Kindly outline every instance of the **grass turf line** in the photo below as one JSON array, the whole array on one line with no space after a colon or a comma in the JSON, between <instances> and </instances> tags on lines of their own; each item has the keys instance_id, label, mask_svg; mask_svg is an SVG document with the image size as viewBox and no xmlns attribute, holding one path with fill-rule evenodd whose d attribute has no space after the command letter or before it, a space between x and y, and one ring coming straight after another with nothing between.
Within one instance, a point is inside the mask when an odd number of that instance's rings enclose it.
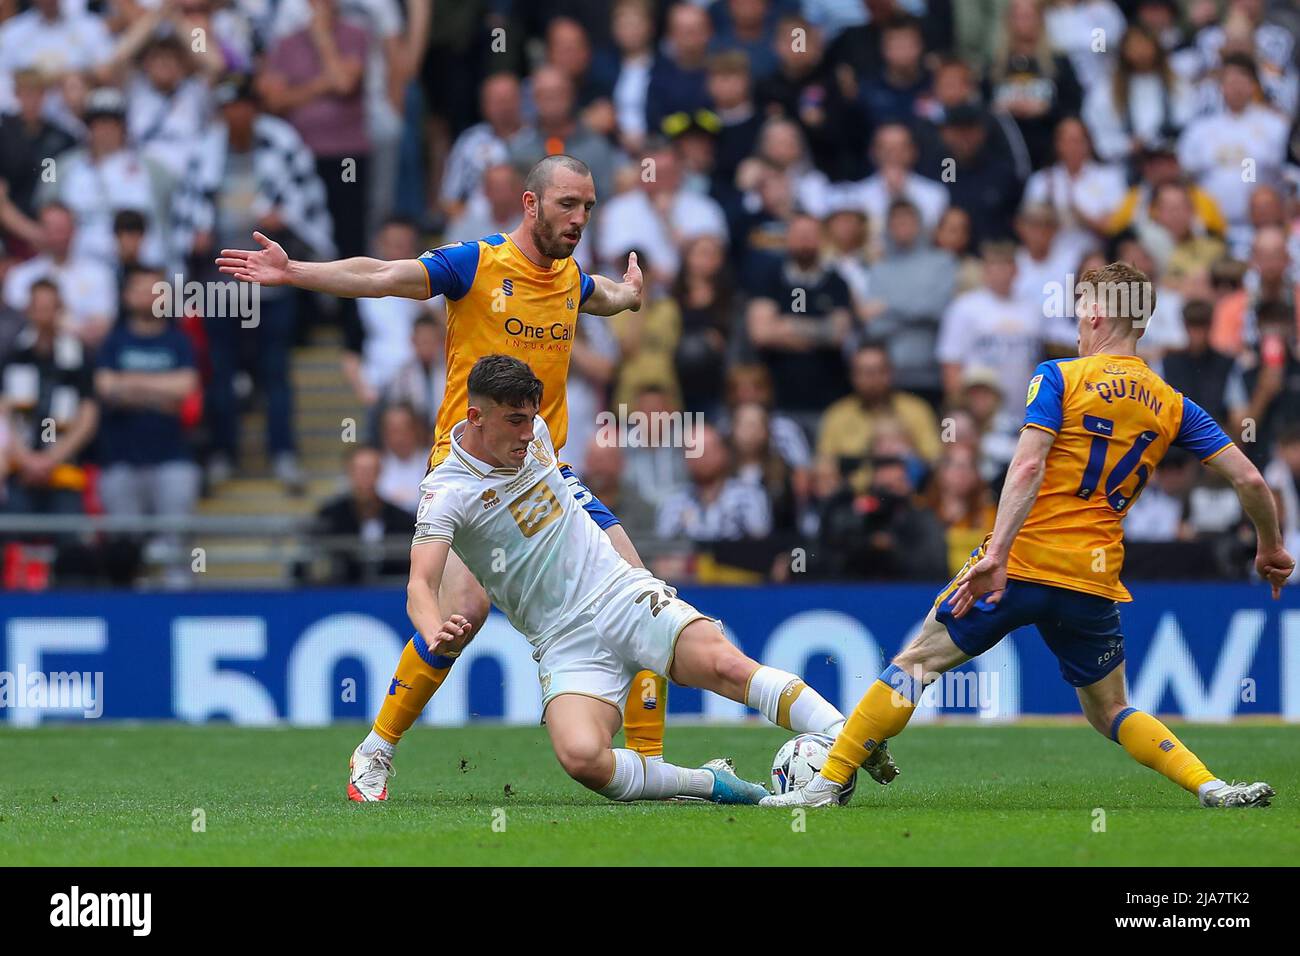
<instances>
[{"instance_id":1,"label":"grass turf line","mask_svg":"<svg viewBox=\"0 0 1300 956\"><path fill-rule=\"evenodd\" d=\"M850 864L899 865L1292 865L1300 852L1300 726L1178 726L1179 736L1225 779L1266 780L1280 793L1271 809L1234 812L1201 810L1189 794L1130 760L1120 748L1085 727L916 726L890 743L904 775L885 789L863 776L850 808L809 812L803 833L787 811L691 804L613 804L571 782L557 766L542 728L415 729L400 747L388 804L355 805L344 800L347 758L365 730L358 724L306 730L108 724L51 726L29 731L0 729L0 751L8 768L0 778L0 865L583 865ZM771 756L789 734L772 727L668 727L668 759L690 766L719 755L735 756L742 776L766 781ZM504 810L505 832L491 828L496 810ZM194 832L195 811L202 809L207 832ZM1105 812L1105 832L1094 832L1097 808Z\"/></svg>"}]
</instances>

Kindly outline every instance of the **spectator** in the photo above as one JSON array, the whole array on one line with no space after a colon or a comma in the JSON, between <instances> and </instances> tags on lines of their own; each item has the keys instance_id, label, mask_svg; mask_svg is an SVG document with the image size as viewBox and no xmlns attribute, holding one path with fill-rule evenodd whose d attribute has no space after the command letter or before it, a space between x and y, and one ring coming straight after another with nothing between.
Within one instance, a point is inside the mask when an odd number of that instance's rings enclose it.
<instances>
[{"instance_id":1,"label":"spectator","mask_svg":"<svg viewBox=\"0 0 1300 956\"><path fill-rule=\"evenodd\" d=\"M1032 167L1039 170L1049 164L1053 132L1062 117L1078 114L1081 105L1082 93L1075 71L1066 57L1052 51L1038 0L1010 0L1006 9L999 49L989 68L990 103L994 109L1008 112L1014 118L1028 149Z\"/></svg>"},{"instance_id":2,"label":"spectator","mask_svg":"<svg viewBox=\"0 0 1300 956\"><path fill-rule=\"evenodd\" d=\"M780 11L782 0L726 0L712 5L710 12L713 22L715 42L719 48L743 52L752 65L752 74L757 81L772 74L777 68L777 58L773 48Z\"/></svg>"},{"instance_id":3,"label":"spectator","mask_svg":"<svg viewBox=\"0 0 1300 956\"><path fill-rule=\"evenodd\" d=\"M957 277L953 292L958 295L982 285L982 265L978 256L972 252L972 227L969 213L959 207L953 206L944 211L934 232L934 244L937 250L949 253L957 262Z\"/></svg>"},{"instance_id":4,"label":"spectator","mask_svg":"<svg viewBox=\"0 0 1300 956\"><path fill-rule=\"evenodd\" d=\"M56 199L72 210L76 221L73 256L111 263L114 253L112 226L115 214L125 208L142 212L152 227L145 240L145 255L151 262L171 264L172 250L168 229L171 177L166 168L126 143L126 100L118 89L102 86L87 97L84 118L87 130L86 143L57 158L59 175L51 180L42 180L37 201L40 206Z\"/></svg>"},{"instance_id":5,"label":"spectator","mask_svg":"<svg viewBox=\"0 0 1300 956\"><path fill-rule=\"evenodd\" d=\"M682 392L682 407L687 411L703 413L711 417L718 409L721 402L727 356L737 315L734 282L723 242L715 236L703 235L687 241L683 252L682 267L674 283L673 294L680 317L680 330L673 357L675 379Z\"/></svg>"},{"instance_id":6,"label":"spectator","mask_svg":"<svg viewBox=\"0 0 1300 956\"><path fill-rule=\"evenodd\" d=\"M1300 326L1300 298L1296 293L1296 285L1291 275L1285 234L1277 227L1258 230L1253 246L1250 267L1243 281L1243 288L1225 297L1216 307L1210 340L1216 349L1230 355L1238 355L1245 346L1255 345L1257 341L1257 311L1260 303L1274 301L1286 304L1297 317L1296 322Z\"/></svg>"},{"instance_id":7,"label":"spectator","mask_svg":"<svg viewBox=\"0 0 1300 956\"><path fill-rule=\"evenodd\" d=\"M877 127L873 138L872 157L877 171L865 180L842 189L840 203L851 197L854 206L862 209L878 231L882 233L890 205L898 199L906 199L918 208L925 232L932 233L949 203L948 191L943 185L916 173L917 152L910 129L902 121L890 121Z\"/></svg>"},{"instance_id":8,"label":"spectator","mask_svg":"<svg viewBox=\"0 0 1300 956\"><path fill-rule=\"evenodd\" d=\"M1240 441L1245 453L1262 467L1272 453L1274 440L1283 422L1300 421L1300 360L1297 356L1295 316L1293 305L1276 301L1261 302L1256 311L1259 334L1258 347L1245 354L1241 359L1244 369L1243 382L1248 400L1241 422Z\"/></svg>"},{"instance_id":9,"label":"spectator","mask_svg":"<svg viewBox=\"0 0 1300 956\"><path fill-rule=\"evenodd\" d=\"M780 270L755 290L745 315L749 339L767 365L776 384L776 405L783 410L814 415L849 390L841 352L852 331L852 303L845 281L821 262L822 224L810 215L797 215L790 223L786 258Z\"/></svg>"},{"instance_id":10,"label":"spectator","mask_svg":"<svg viewBox=\"0 0 1300 956\"><path fill-rule=\"evenodd\" d=\"M508 143L508 154L511 161L521 169L530 168L548 154L563 153L579 158L590 168L598 197L613 196L615 174L622 161L617 149L602 135L594 131L575 115L575 93L572 81L566 74L553 66L545 65L534 71L530 82L537 112L536 126L526 126L513 136Z\"/></svg>"},{"instance_id":11,"label":"spectator","mask_svg":"<svg viewBox=\"0 0 1300 956\"><path fill-rule=\"evenodd\" d=\"M740 163L755 152L763 121L753 98L749 62L743 52L732 51L710 57L708 69L708 89L712 108L718 119L712 193L720 202L736 201L734 182Z\"/></svg>"},{"instance_id":12,"label":"spectator","mask_svg":"<svg viewBox=\"0 0 1300 956\"><path fill-rule=\"evenodd\" d=\"M611 27L614 49L597 53L594 69L603 74L611 90L618 140L624 150L633 154L639 151L646 140L649 84L655 57L654 51L655 29L653 0L615 0L611 12Z\"/></svg>"},{"instance_id":13,"label":"spectator","mask_svg":"<svg viewBox=\"0 0 1300 956\"><path fill-rule=\"evenodd\" d=\"M516 77L508 73L495 73L483 81L480 93L480 108L484 119L460 134L452 148L442 177L441 202L443 213L453 220L463 215L470 200L479 193L488 168L506 163L509 155L509 143L523 127L520 84Z\"/></svg>"},{"instance_id":14,"label":"spectator","mask_svg":"<svg viewBox=\"0 0 1300 956\"><path fill-rule=\"evenodd\" d=\"M414 324L419 316L430 314L432 300L421 300L391 296L380 298L362 298L357 303L360 326L351 330L350 341L346 342L342 362L343 371L357 399L372 413L400 369L412 358L412 339ZM415 259L420 253L415 224L401 217L393 217L382 226L374 240L374 254L383 260Z\"/></svg>"},{"instance_id":15,"label":"spectator","mask_svg":"<svg viewBox=\"0 0 1300 956\"><path fill-rule=\"evenodd\" d=\"M256 89L268 111L282 116L293 126L313 155L318 180L323 183L332 226L333 243L342 258L364 255L370 182L371 143L366 114L364 81L370 40L368 30L339 15L338 0L312 0L309 24L277 40L264 60Z\"/></svg>"},{"instance_id":16,"label":"spectator","mask_svg":"<svg viewBox=\"0 0 1300 956\"><path fill-rule=\"evenodd\" d=\"M520 198L523 192L524 178L517 168L508 162L500 162L489 166L483 171L481 192L474 194L466 205L463 212L449 223L444 238L449 242L463 241L469 242L498 233L508 233L517 225L520 217Z\"/></svg>"},{"instance_id":17,"label":"spectator","mask_svg":"<svg viewBox=\"0 0 1300 956\"><path fill-rule=\"evenodd\" d=\"M583 25L571 17L560 15L550 19L545 28L544 41L544 62L561 70L573 84L576 102L582 123L602 136L611 137L616 127L616 114L610 100L610 89L606 84L602 75L592 70L592 53L590 40Z\"/></svg>"},{"instance_id":18,"label":"spectator","mask_svg":"<svg viewBox=\"0 0 1300 956\"><path fill-rule=\"evenodd\" d=\"M427 429L433 430L446 388L445 339L442 324L431 314L421 313L414 321L411 333L412 357L400 367L390 381L384 400L388 404L408 404L415 410Z\"/></svg>"},{"instance_id":19,"label":"spectator","mask_svg":"<svg viewBox=\"0 0 1300 956\"><path fill-rule=\"evenodd\" d=\"M947 575L947 549L943 527L933 513L914 502L915 489L907 463L899 457L877 457L871 463L872 483L868 493L859 494L846 487L826 502L819 530L819 548L827 557L828 569L834 577L860 579L923 580L940 581Z\"/></svg>"},{"instance_id":20,"label":"spectator","mask_svg":"<svg viewBox=\"0 0 1300 956\"><path fill-rule=\"evenodd\" d=\"M845 283L850 292L854 313L859 322L866 322L870 320L869 296L868 217L856 207L836 208L827 215L823 223L828 242L827 263Z\"/></svg>"},{"instance_id":21,"label":"spectator","mask_svg":"<svg viewBox=\"0 0 1300 956\"><path fill-rule=\"evenodd\" d=\"M213 91L220 113L191 157L176 203L176 241L196 262L196 274L212 281L219 279L210 257L216 249L246 247L255 228L283 241L296 257L311 258L334 255L333 225L327 204L327 191L305 142L288 122L259 110L253 86L246 78L232 77ZM207 481L211 487L227 481L238 458L240 422L233 381L241 363L241 342L255 343L255 363L266 402L267 444L275 477L295 493L304 486L292 427L293 405L289 376L289 352L297 324L297 296L290 288L261 287L258 291L256 324L249 327L227 315L203 315L212 368L205 400L213 448L207 464Z\"/></svg>"},{"instance_id":22,"label":"spectator","mask_svg":"<svg viewBox=\"0 0 1300 956\"><path fill-rule=\"evenodd\" d=\"M741 481L750 483L762 490L770 506L773 531L790 532L795 529L797 513L800 504L796 495L796 489L802 482L796 479L792 469L775 449L769 425L769 412L760 403L751 402L737 406L731 417L730 447L733 459L735 477Z\"/></svg>"},{"instance_id":23,"label":"spectator","mask_svg":"<svg viewBox=\"0 0 1300 956\"><path fill-rule=\"evenodd\" d=\"M1125 15L1113 0L1050 0L1044 7L1044 23L1052 49L1067 56L1081 86L1086 89L1105 82L1114 70L1114 56L1110 48L1098 49L1095 40L1098 30L1105 37L1115 37L1123 33L1126 26Z\"/></svg>"},{"instance_id":24,"label":"spectator","mask_svg":"<svg viewBox=\"0 0 1300 956\"><path fill-rule=\"evenodd\" d=\"M624 459L625 463L624 478L631 490L658 511L665 500L687 480L686 461L682 449L663 444L646 442L629 445L625 450ZM665 420L663 416L671 414L681 415L681 410L672 403L670 394L658 386L644 385L635 398L633 413L653 424Z\"/></svg>"},{"instance_id":25,"label":"spectator","mask_svg":"<svg viewBox=\"0 0 1300 956\"><path fill-rule=\"evenodd\" d=\"M1039 334L1049 346L1072 352L1077 342L1077 326L1072 309L1058 308L1073 300L1073 280L1071 269L1079 257L1056 241L1060 231L1056 208L1046 204L1030 204L1022 207L1015 220L1015 230L1022 244L1015 256L1016 276L1013 290L1015 297L1035 305Z\"/></svg>"},{"instance_id":26,"label":"spectator","mask_svg":"<svg viewBox=\"0 0 1300 956\"><path fill-rule=\"evenodd\" d=\"M1125 31L1120 42L1116 68L1111 76L1089 85L1083 104L1083 117L1099 155L1104 162L1137 165L1143 148L1173 143L1193 116L1192 92L1184 80L1172 73L1165 50L1151 31L1141 24L1132 24Z\"/></svg>"},{"instance_id":27,"label":"spectator","mask_svg":"<svg viewBox=\"0 0 1300 956\"><path fill-rule=\"evenodd\" d=\"M31 285L26 308L27 324L0 373L3 409L8 424L7 465L5 511L22 514L77 514L83 511L82 495L87 481L80 457L96 431L100 413L94 398L91 374L81 342L58 327L62 303L57 285L48 279L38 279Z\"/></svg>"},{"instance_id":28,"label":"spectator","mask_svg":"<svg viewBox=\"0 0 1300 956\"><path fill-rule=\"evenodd\" d=\"M808 471L813 457L805 430L790 416L775 409L772 379L766 366L756 363L739 363L729 366L726 377L726 406L718 420L719 426L724 432L729 431L732 411L743 404L752 403L759 404L768 411L768 426L775 450L793 471L797 480ZM805 491L800 487L797 492L802 496Z\"/></svg>"},{"instance_id":29,"label":"spectator","mask_svg":"<svg viewBox=\"0 0 1300 956\"><path fill-rule=\"evenodd\" d=\"M1025 205L1047 205L1055 210L1061 227L1055 241L1054 254L1073 262L1090 249L1099 248L1103 238L1108 232L1108 225L1124 198L1126 187L1122 167L1094 163L1087 129L1076 117L1062 119L1055 132L1054 143L1055 164L1032 174L1026 185L1023 200Z\"/></svg>"},{"instance_id":30,"label":"spectator","mask_svg":"<svg viewBox=\"0 0 1300 956\"><path fill-rule=\"evenodd\" d=\"M903 199L891 204L887 218L884 254L871 268L868 278L872 299L868 306L871 317L865 327L865 335L888 343L894 379L900 388L919 395L937 407L941 392L940 372L935 356L935 347L942 312L952 298L958 265L950 253L935 248L923 235L919 213L915 206Z\"/></svg>"},{"instance_id":31,"label":"spectator","mask_svg":"<svg viewBox=\"0 0 1300 956\"><path fill-rule=\"evenodd\" d=\"M681 406L681 394L674 366L674 360L682 329L682 315L678 305L671 297L660 295L654 286L644 289L641 308L635 312L628 310L607 319L608 328L618 343L619 357L615 366L610 408L631 410L636 396L644 387L656 387L667 393L674 405ZM647 259L639 250L636 255L643 271L647 269ZM696 242L717 244L711 237L701 237Z\"/></svg>"},{"instance_id":32,"label":"spectator","mask_svg":"<svg viewBox=\"0 0 1300 956\"><path fill-rule=\"evenodd\" d=\"M1113 236L1131 228L1141 235L1146 235L1150 227L1150 207L1156 190L1166 183L1185 180L1176 154L1170 146L1153 146L1144 149L1140 156L1140 178L1129 189L1107 225L1107 232ZM1214 198L1200 186L1190 183L1189 190L1193 205L1197 230L1222 237L1227 233L1227 223Z\"/></svg>"},{"instance_id":33,"label":"spectator","mask_svg":"<svg viewBox=\"0 0 1300 956\"><path fill-rule=\"evenodd\" d=\"M993 369L1004 386L1004 410L1010 415L1023 412L1020 389L1026 387L1042 352L1043 323L1040 309L1015 295L1016 253L1014 246L1004 243L989 243L984 248L984 286L955 299L944 313L936 351L942 370L945 395L954 403L959 399L963 374L975 368Z\"/></svg>"},{"instance_id":34,"label":"spectator","mask_svg":"<svg viewBox=\"0 0 1300 956\"><path fill-rule=\"evenodd\" d=\"M947 574L956 576L992 529L996 511L990 488L980 475L974 450L968 445L953 444L946 447L936 466L925 500L926 505L943 525L947 556Z\"/></svg>"},{"instance_id":35,"label":"spectator","mask_svg":"<svg viewBox=\"0 0 1300 956\"><path fill-rule=\"evenodd\" d=\"M316 514L316 534L333 538L322 548L327 562L323 583L338 584L356 584L373 581L375 577L400 577L406 573L408 560L405 549L414 521L414 515L385 499L380 485L381 455L377 448L361 445L349 451L347 458L348 491L324 504ZM402 538L401 544L392 539Z\"/></svg>"},{"instance_id":36,"label":"spectator","mask_svg":"<svg viewBox=\"0 0 1300 956\"><path fill-rule=\"evenodd\" d=\"M646 128L651 131L658 130L665 116L680 112L689 114L708 105L706 62L712 39L712 27L707 11L691 3L675 3L668 9L665 42L651 69L649 85L656 95L647 98Z\"/></svg>"},{"instance_id":37,"label":"spectator","mask_svg":"<svg viewBox=\"0 0 1300 956\"><path fill-rule=\"evenodd\" d=\"M1241 227L1248 222L1248 198L1256 182L1267 183L1275 182L1286 159L1288 124L1274 110L1258 102L1258 81L1255 62L1249 56L1231 55L1224 58L1221 82L1223 98L1223 110L1193 120L1183 132L1178 145L1178 158L1183 169L1197 180L1215 200L1231 227ZM1243 161L1251 161L1254 175L1249 178L1243 175Z\"/></svg>"},{"instance_id":38,"label":"spectator","mask_svg":"<svg viewBox=\"0 0 1300 956\"><path fill-rule=\"evenodd\" d=\"M605 317L584 313L578 321L572 345L571 360L565 399L568 407L567 462L581 474L584 464L582 455L598 428L597 415L606 408L608 393L618 367L619 345Z\"/></svg>"},{"instance_id":39,"label":"spectator","mask_svg":"<svg viewBox=\"0 0 1300 956\"><path fill-rule=\"evenodd\" d=\"M933 410L922 398L894 389L888 350L882 343L868 342L858 347L850 360L850 377L853 393L832 404L826 411L819 424L816 454L819 459L834 460L855 489L864 491L869 478L868 457L879 426L884 421L896 421L905 431L911 444L926 462L933 463L940 455L939 429Z\"/></svg>"},{"instance_id":40,"label":"spectator","mask_svg":"<svg viewBox=\"0 0 1300 956\"><path fill-rule=\"evenodd\" d=\"M647 158L654 175L641 177L638 187L611 198L602 215L597 247L598 259L608 267L622 269L629 249L644 249L653 270L648 277L667 289L680 269L682 244L698 236L712 236L725 243L728 236L726 220L721 209L712 198L684 189L682 169L676 154L669 146L659 146Z\"/></svg>"},{"instance_id":41,"label":"spectator","mask_svg":"<svg viewBox=\"0 0 1300 956\"><path fill-rule=\"evenodd\" d=\"M1191 491L1196 481L1198 468L1195 456L1180 447L1172 447L1159 463L1141 495L1129 506L1124 522L1125 540L1136 543L1188 541L1195 535L1188 521Z\"/></svg>"},{"instance_id":42,"label":"spectator","mask_svg":"<svg viewBox=\"0 0 1300 956\"><path fill-rule=\"evenodd\" d=\"M49 81L36 69L23 69L13 77L18 109L0 116L0 179L7 187L8 196L26 217L36 218L35 194L42 174L48 167L47 161L65 152L73 146L75 141L72 135L46 118L43 113ZM0 25L0 37L4 34L4 27Z\"/></svg>"},{"instance_id":43,"label":"spectator","mask_svg":"<svg viewBox=\"0 0 1300 956\"><path fill-rule=\"evenodd\" d=\"M125 295L126 278L129 273L139 268L150 268L150 264L143 261L144 239L147 232L147 224L142 214L135 210L128 209L119 211L114 218L113 228L116 250L115 286L119 291L115 315L121 316L126 314Z\"/></svg>"},{"instance_id":44,"label":"spectator","mask_svg":"<svg viewBox=\"0 0 1300 956\"><path fill-rule=\"evenodd\" d=\"M126 275L123 288L124 313L100 348L93 382L101 410L97 449L102 470L98 490L106 514L117 516L179 518L191 515L199 495L200 475L185 433L185 418L198 397L199 379L189 338L177 328L172 318L155 310L155 285L164 281L161 271L137 267ZM172 581L184 578L190 558L181 552L181 535L166 533L157 539L168 552Z\"/></svg>"},{"instance_id":45,"label":"spectator","mask_svg":"<svg viewBox=\"0 0 1300 956\"><path fill-rule=\"evenodd\" d=\"M866 154L866 125L860 122L860 110L854 95L827 60L821 31L800 16L786 15L778 21L772 44L779 64L775 72L756 83L755 96L760 108L769 115L779 115L798 124L817 168L835 181L857 179L865 172L863 160ZM796 36L805 40L801 45L792 41Z\"/></svg>"},{"instance_id":46,"label":"spectator","mask_svg":"<svg viewBox=\"0 0 1300 956\"><path fill-rule=\"evenodd\" d=\"M420 484L428 470L429 444L425 426L419 414L410 405L394 404L384 410L381 421L383 459L377 489L382 498L413 514L419 502Z\"/></svg>"},{"instance_id":47,"label":"spectator","mask_svg":"<svg viewBox=\"0 0 1300 956\"><path fill-rule=\"evenodd\" d=\"M1180 289L1188 277L1195 273L1207 270L1226 253L1225 245L1219 238L1197 230L1192 197L1186 185L1177 181L1164 184L1155 190L1151 207L1151 227L1144 238L1144 245L1149 249L1171 288Z\"/></svg>"},{"instance_id":48,"label":"spectator","mask_svg":"<svg viewBox=\"0 0 1300 956\"><path fill-rule=\"evenodd\" d=\"M37 256L13 267L5 279L3 294L6 305L17 310L26 310L33 285L38 281L52 281L59 290L60 307L66 312L61 317L63 330L74 334L84 343L92 347L102 340L117 315L116 306L118 291L112 270L99 260L77 254L75 240L77 229L72 211L62 203L52 202L42 207L34 237L40 252ZM5 198L0 194L0 209L5 209Z\"/></svg>"},{"instance_id":49,"label":"spectator","mask_svg":"<svg viewBox=\"0 0 1300 956\"><path fill-rule=\"evenodd\" d=\"M113 48L113 41L103 18L82 8L76 13L62 7L60 0L33 0L29 7L0 23L0 78L8 77L22 70L38 70L49 85L56 88L66 79L92 79L99 70L108 64ZM13 104L7 84L0 79L0 109L7 111Z\"/></svg>"},{"instance_id":50,"label":"spectator","mask_svg":"<svg viewBox=\"0 0 1300 956\"><path fill-rule=\"evenodd\" d=\"M1023 182L1031 174L1030 157L1023 137L1010 113L990 111L983 103L974 70L969 62L949 55L935 57L934 76L931 91L917 101L918 122L914 124L921 155L921 170L925 175L948 182L952 176L943 177L943 160L952 156L944 142L942 130L950 112L959 111L983 127L989 150L1011 168L1017 183Z\"/></svg>"},{"instance_id":51,"label":"spectator","mask_svg":"<svg viewBox=\"0 0 1300 956\"><path fill-rule=\"evenodd\" d=\"M938 129L941 155L936 157L936 162L921 171L947 184L951 203L964 209L970 214L977 242L989 238L1008 239L1013 211L1018 205L1022 189L1012 157L1000 151L990 143L988 127L980 110L973 106L959 106L945 112Z\"/></svg>"},{"instance_id":52,"label":"spectator","mask_svg":"<svg viewBox=\"0 0 1300 956\"><path fill-rule=\"evenodd\" d=\"M884 124L909 124L916 117L916 101L930 85L932 78L921 62L925 49L920 22L910 17L897 17L882 23L880 42L881 64L880 71L863 79L861 95L861 103L867 123Z\"/></svg>"},{"instance_id":53,"label":"spectator","mask_svg":"<svg viewBox=\"0 0 1300 956\"><path fill-rule=\"evenodd\" d=\"M654 532L655 514L654 508L636 490L626 478L624 450L615 442L605 442L598 435L590 441L586 449L582 479L591 493L608 507L616 515L632 540L637 543L639 553L646 556L648 547L653 549L652 537Z\"/></svg>"},{"instance_id":54,"label":"spectator","mask_svg":"<svg viewBox=\"0 0 1300 956\"><path fill-rule=\"evenodd\" d=\"M952 437L954 443L967 445L978 454L980 476L993 487L1000 488L1008 466L1013 457L1023 422L1023 413L1009 413L1004 398L1009 389L1004 384L998 372L991 368L976 366L965 371L962 376L959 403L950 410L944 421L945 437Z\"/></svg>"},{"instance_id":55,"label":"spectator","mask_svg":"<svg viewBox=\"0 0 1300 956\"><path fill-rule=\"evenodd\" d=\"M705 425L696 435L695 455L685 460L690 484L674 489L666 496L657 511L656 534L661 539L705 543L767 538L773 528L770 504L763 487L732 476L730 454L726 444L713 427Z\"/></svg>"},{"instance_id":56,"label":"spectator","mask_svg":"<svg viewBox=\"0 0 1300 956\"><path fill-rule=\"evenodd\" d=\"M222 61L219 57L215 63L192 51L192 45L175 34L152 35L135 31L128 31L115 57L123 60L138 59L139 70L131 74L124 87L127 104L126 125L129 141L139 153L165 170L173 180L181 175L194 144L202 134L211 112L209 81L215 81L220 72L205 74L197 71L202 65L219 71ZM146 15L144 22L154 19L166 7L161 3L152 16Z\"/></svg>"},{"instance_id":57,"label":"spectator","mask_svg":"<svg viewBox=\"0 0 1300 956\"><path fill-rule=\"evenodd\" d=\"M1279 502L1279 519L1284 535L1284 542L1289 550L1290 544L1300 542L1300 423L1290 422L1279 431L1274 457L1264 471L1264 475Z\"/></svg>"},{"instance_id":58,"label":"spectator","mask_svg":"<svg viewBox=\"0 0 1300 956\"><path fill-rule=\"evenodd\" d=\"M1164 356L1161 372L1167 382L1206 411L1230 433L1245 410L1246 398L1240 370L1231 357L1213 347L1210 339L1212 315L1212 307L1207 301L1193 300L1186 303L1183 310L1183 323L1187 337L1187 347L1174 350Z\"/></svg>"}]
</instances>

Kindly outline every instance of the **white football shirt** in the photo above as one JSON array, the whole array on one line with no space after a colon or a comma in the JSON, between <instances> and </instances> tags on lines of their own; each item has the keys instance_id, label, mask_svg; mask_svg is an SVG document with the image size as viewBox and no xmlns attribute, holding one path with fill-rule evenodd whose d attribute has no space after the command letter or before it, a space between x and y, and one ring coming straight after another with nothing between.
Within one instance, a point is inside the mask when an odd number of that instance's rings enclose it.
<instances>
[{"instance_id":1,"label":"white football shirt","mask_svg":"<svg viewBox=\"0 0 1300 956\"><path fill-rule=\"evenodd\" d=\"M575 498L560 471L549 431L540 415L534 419L535 437L520 468L497 468L468 454L459 443L467 422L462 421L451 430L450 454L422 481L413 544L434 540L448 541L494 603L538 653L620 576L633 570Z\"/></svg>"}]
</instances>

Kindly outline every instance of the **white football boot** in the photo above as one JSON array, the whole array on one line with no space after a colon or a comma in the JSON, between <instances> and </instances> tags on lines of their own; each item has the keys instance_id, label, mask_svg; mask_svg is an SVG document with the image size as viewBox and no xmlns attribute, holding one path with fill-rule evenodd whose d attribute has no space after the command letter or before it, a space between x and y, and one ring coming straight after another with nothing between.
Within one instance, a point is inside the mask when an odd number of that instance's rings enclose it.
<instances>
[{"instance_id":1,"label":"white football boot","mask_svg":"<svg viewBox=\"0 0 1300 956\"><path fill-rule=\"evenodd\" d=\"M1229 783L1215 789L1207 791L1200 796L1201 806L1209 808L1268 807L1275 792L1272 787L1262 781L1248 784Z\"/></svg>"},{"instance_id":2,"label":"white football boot","mask_svg":"<svg viewBox=\"0 0 1300 956\"><path fill-rule=\"evenodd\" d=\"M388 778L395 774L391 756L380 751L369 753L363 753L358 745L350 760L350 770L347 791L348 800L356 802L367 802L384 801L388 799L387 784Z\"/></svg>"},{"instance_id":3,"label":"white football boot","mask_svg":"<svg viewBox=\"0 0 1300 956\"><path fill-rule=\"evenodd\" d=\"M767 796L759 801L760 805L766 807L801 808L813 808L839 805L841 785L826 779L817 772L805 787L789 791L783 794Z\"/></svg>"}]
</instances>

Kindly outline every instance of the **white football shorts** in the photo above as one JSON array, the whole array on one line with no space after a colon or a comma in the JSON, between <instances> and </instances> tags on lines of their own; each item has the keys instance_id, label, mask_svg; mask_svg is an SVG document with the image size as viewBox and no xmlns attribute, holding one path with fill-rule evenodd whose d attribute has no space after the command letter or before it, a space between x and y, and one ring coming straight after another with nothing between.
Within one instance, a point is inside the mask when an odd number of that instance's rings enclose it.
<instances>
[{"instance_id":1,"label":"white football shorts","mask_svg":"<svg viewBox=\"0 0 1300 956\"><path fill-rule=\"evenodd\" d=\"M643 568L636 568L618 580L600 597L579 614L567 630L547 644L538 658L538 672L543 695L542 714L551 700L563 694L581 694L610 702L622 713L635 673L645 669L667 676L678 637L689 624L698 619L713 620L677 596L675 590Z\"/></svg>"}]
</instances>

